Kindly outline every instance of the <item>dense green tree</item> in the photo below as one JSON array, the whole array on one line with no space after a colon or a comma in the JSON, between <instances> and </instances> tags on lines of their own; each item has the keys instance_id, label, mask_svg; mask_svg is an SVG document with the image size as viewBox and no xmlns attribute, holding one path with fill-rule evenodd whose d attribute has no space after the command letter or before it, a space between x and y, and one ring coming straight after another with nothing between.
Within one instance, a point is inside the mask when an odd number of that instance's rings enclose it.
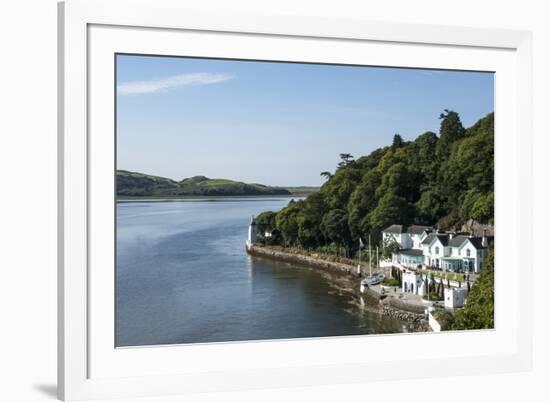
<instances>
[{"instance_id":1,"label":"dense green tree","mask_svg":"<svg viewBox=\"0 0 550 402\"><path fill-rule=\"evenodd\" d=\"M465 214L465 216L469 216L473 219L479 221L493 223L494 219L494 194L495 193L491 192L484 195L480 195L476 200L468 214Z\"/></svg>"},{"instance_id":2,"label":"dense green tree","mask_svg":"<svg viewBox=\"0 0 550 402\"><path fill-rule=\"evenodd\" d=\"M329 209L346 209L350 197L361 177L361 170L351 167L342 169L338 169L331 179L324 184L320 190L325 199Z\"/></svg>"},{"instance_id":3,"label":"dense green tree","mask_svg":"<svg viewBox=\"0 0 550 402\"><path fill-rule=\"evenodd\" d=\"M467 297L466 305L455 313L449 325L450 329L458 330L469 329L489 329L494 328L494 253L492 248L488 256L485 260L485 266L477 281L473 285Z\"/></svg>"},{"instance_id":4,"label":"dense green tree","mask_svg":"<svg viewBox=\"0 0 550 402\"><path fill-rule=\"evenodd\" d=\"M351 247L351 237L349 232L347 211L341 209L334 209L327 212L322 221L321 228L326 237L339 247L344 247L346 251L346 255L349 255L349 251Z\"/></svg>"},{"instance_id":5,"label":"dense green tree","mask_svg":"<svg viewBox=\"0 0 550 402\"><path fill-rule=\"evenodd\" d=\"M277 228L282 234L285 245L289 246L295 244L298 238L298 228L299 230L298 218L300 211L300 203L291 201L288 206L280 211L277 215L275 220Z\"/></svg>"},{"instance_id":6,"label":"dense green tree","mask_svg":"<svg viewBox=\"0 0 550 402\"><path fill-rule=\"evenodd\" d=\"M326 178L324 179L329 180L332 176L332 174L331 173L327 171L324 171L320 173L320 176Z\"/></svg>"},{"instance_id":7,"label":"dense green tree","mask_svg":"<svg viewBox=\"0 0 550 402\"><path fill-rule=\"evenodd\" d=\"M307 248L313 248L326 244L326 239L321 227L323 217L326 207L324 199L321 193L314 193L307 197L307 198L301 205L300 213L298 216L298 241L301 246Z\"/></svg>"},{"instance_id":8,"label":"dense green tree","mask_svg":"<svg viewBox=\"0 0 550 402\"><path fill-rule=\"evenodd\" d=\"M369 222L372 228L375 233L380 233L382 229L396 222L405 225L409 225L413 220L415 210L413 205L408 202L405 198L391 193L385 193L378 203L375 209L368 214Z\"/></svg>"},{"instance_id":9,"label":"dense green tree","mask_svg":"<svg viewBox=\"0 0 550 402\"><path fill-rule=\"evenodd\" d=\"M416 223L430 225L439 220L444 214L444 203L441 194L436 190L429 189L421 193L419 200L415 204L417 215Z\"/></svg>"},{"instance_id":10,"label":"dense green tree","mask_svg":"<svg viewBox=\"0 0 550 402\"><path fill-rule=\"evenodd\" d=\"M494 191L494 119L492 113L471 128L467 130L464 138L454 144L448 158L442 163L441 170L440 191L446 201L445 209L447 213L453 220L458 222L472 218L473 209L476 204L476 217L483 221L488 221L492 216L492 197L488 195Z\"/></svg>"},{"instance_id":11,"label":"dense green tree","mask_svg":"<svg viewBox=\"0 0 550 402\"><path fill-rule=\"evenodd\" d=\"M411 150L414 156L410 158L411 167L418 171L421 177L420 191L435 191L435 187L437 187L437 176L439 169L439 164L436 158L436 151L438 140L438 138L436 134L432 132L426 132L418 137L411 145Z\"/></svg>"},{"instance_id":12,"label":"dense green tree","mask_svg":"<svg viewBox=\"0 0 550 402\"><path fill-rule=\"evenodd\" d=\"M441 123L440 127L439 140L437 146L436 152L440 160L446 158L449 154L453 143L463 137L465 133L465 130L462 124L458 113L445 109L443 113L440 114Z\"/></svg>"},{"instance_id":13,"label":"dense green tree","mask_svg":"<svg viewBox=\"0 0 550 402\"><path fill-rule=\"evenodd\" d=\"M275 221L277 213L271 211L263 212L256 217L255 220L257 232L261 234L266 232L266 231L270 232L277 227Z\"/></svg>"},{"instance_id":14,"label":"dense green tree","mask_svg":"<svg viewBox=\"0 0 550 402\"><path fill-rule=\"evenodd\" d=\"M338 166L342 168L345 167L349 166L353 161L353 155L352 155L349 153L342 153L340 154L341 162L339 162Z\"/></svg>"},{"instance_id":15,"label":"dense green tree","mask_svg":"<svg viewBox=\"0 0 550 402\"><path fill-rule=\"evenodd\" d=\"M365 237L372 232L372 227L368 218L368 213L377 207L376 191L382 181L382 176L378 170L374 169L366 172L361 181L350 197L348 205L349 217L349 226L352 237L356 239L361 236Z\"/></svg>"},{"instance_id":16,"label":"dense green tree","mask_svg":"<svg viewBox=\"0 0 550 402\"><path fill-rule=\"evenodd\" d=\"M403 138L399 134L395 134L393 138L392 147L392 149L396 149L402 147L404 144Z\"/></svg>"}]
</instances>

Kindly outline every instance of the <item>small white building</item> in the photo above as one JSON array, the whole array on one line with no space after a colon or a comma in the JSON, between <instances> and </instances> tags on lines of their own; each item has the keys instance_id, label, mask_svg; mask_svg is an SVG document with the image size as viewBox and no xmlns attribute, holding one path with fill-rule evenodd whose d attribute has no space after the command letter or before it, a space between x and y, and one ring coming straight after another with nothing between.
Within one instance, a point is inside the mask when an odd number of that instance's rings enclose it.
<instances>
[{"instance_id":1,"label":"small white building","mask_svg":"<svg viewBox=\"0 0 550 402\"><path fill-rule=\"evenodd\" d=\"M444 288L444 304L445 308L452 309L463 307L466 301L468 291L466 287L456 288L453 287L449 288Z\"/></svg>"},{"instance_id":2,"label":"small white building","mask_svg":"<svg viewBox=\"0 0 550 402\"><path fill-rule=\"evenodd\" d=\"M419 273L413 271L405 270L402 275L402 292L417 294L423 297L426 293L426 286L424 281Z\"/></svg>"}]
</instances>

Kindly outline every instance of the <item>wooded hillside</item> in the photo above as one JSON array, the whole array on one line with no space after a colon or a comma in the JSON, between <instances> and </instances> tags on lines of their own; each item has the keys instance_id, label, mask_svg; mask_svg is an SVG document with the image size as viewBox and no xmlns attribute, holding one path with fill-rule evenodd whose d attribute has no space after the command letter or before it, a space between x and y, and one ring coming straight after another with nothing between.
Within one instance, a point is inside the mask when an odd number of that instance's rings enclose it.
<instances>
[{"instance_id":1,"label":"wooded hillside","mask_svg":"<svg viewBox=\"0 0 550 402\"><path fill-rule=\"evenodd\" d=\"M469 128L464 128L457 112L446 110L440 116L441 123L439 133L427 132L420 135L413 141L406 142L396 133L391 144L356 159L350 154L340 154L341 160L334 172L321 172L327 180L319 191L300 201L291 201L287 207L277 213L267 212L257 217L260 232L265 229L276 230L272 242L277 241L285 245L312 249L332 245L345 248L347 255L354 255L360 235L365 240L369 235L378 242L381 230L393 223L405 225L415 224L434 225L442 229L450 229L470 219L485 223L493 223L494 177L494 113L488 115Z\"/></svg>"}]
</instances>

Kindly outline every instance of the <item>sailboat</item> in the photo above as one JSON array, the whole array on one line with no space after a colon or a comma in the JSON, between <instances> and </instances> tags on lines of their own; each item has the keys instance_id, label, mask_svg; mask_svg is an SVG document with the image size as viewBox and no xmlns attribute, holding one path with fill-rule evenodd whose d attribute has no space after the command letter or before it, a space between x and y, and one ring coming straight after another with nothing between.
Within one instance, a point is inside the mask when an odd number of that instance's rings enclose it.
<instances>
[{"instance_id":1,"label":"sailboat","mask_svg":"<svg viewBox=\"0 0 550 402\"><path fill-rule=\"evenodd\" d=\"M368 249L369 253L369 274L366 278L361 281L361 286L365 287L366 286L371 286L376 285L383 281L385 279L385 275L384 274L379 272L377 273L372 273L372 258L371 254L372 252L370 236L369 237L369 245ZM377 250L377 259L378 257L378 248Z\"/></svg>"},{"instance_id":2,"label":"sailboat","mask_svg":"<svg viewBox=\"0 0 550 402\"><path fill-rule=\"evenodd\" d=\"M382 273L374 273L367 276L368 277L361 281L361 285L366 285L370 286L379 284L381 282L385 279L385 275Z\"/></svg>"}]
</instances>

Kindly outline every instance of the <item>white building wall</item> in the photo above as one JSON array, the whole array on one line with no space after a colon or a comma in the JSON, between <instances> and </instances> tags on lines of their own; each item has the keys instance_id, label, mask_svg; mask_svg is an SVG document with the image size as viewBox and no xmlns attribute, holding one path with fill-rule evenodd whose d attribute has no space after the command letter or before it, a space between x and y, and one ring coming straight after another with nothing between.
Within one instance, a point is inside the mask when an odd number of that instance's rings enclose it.
<instances>
[{"instance_id":1,"label":"white building wall","mask_svg":"<svg viewBox=\"0 0 550 402\"><path fill-rule=\"evenodd\" d=\"M446 252L445 248L442 244L439 239L436 239L432 244L430 247L431 260L431 265L438 267L441 267L441 259L446 256Z\"/></svg>"},{"instance_id":2,"label":"white building wall","mask_svg":"<svg viewBox=\"0 0 550 402\"><path fill-rule=\"evenodd\" d=\"M411 248L420 250L421 248L422 250L422 246L421 244L425 237L426 237L425 233L423 233L419 235L417 234L411 235L411 239L412 243Z\"/></svg>"},{"instance_id":3,"label":"white building wall","mask_svg":"<svg viewBox=\"0 0 550 402\"><path fill-rule=\"evenodd\" d=\"M444 288L444 304L446 308L453 309L463 307L465 303L467 295L467 288L456 288L453 287L449 288Z\"/></svg>"},{"instance_id":4,"label":"white building wall","mask_svg":"<svg viewBox=\"0 0 550 402\"><path fill-rule=\"evenodd\" d=\"M253 246L257 239L256 229L256 225L252 222L249 224L248 233L246 244L247 249L249 249Z\"/></svg>"},{"instance_id":5,"label":"white building wall","mask_svg":"<svg viewBox=\"0 0 550 402\"><path fill-rule=\"evenodd\" d=\"M459 251L459 247L449 247L450 251L449 255L453 257L460 257Z\"/></svg>"},{"instance_id":6,"label":"white building wall","mask_svg":"<svg viewBox=\"0 0 550 402\"><path fill-rule=\"evenodd\" d=\"M477 250L473 245L473 244L468 241L460 249L460 256L466 258L470 258L474 259L474 270L476 273L481 271L482 267L483 255L483 250ZM470 255L467 254L469 250Z\"/></svg>"},{"instance_id":7,"label":"white building wall","mask_svg":"<svg viewBox=\"0 0 550 402\"><path fill-rule=\"evenodd\" d=\"M402 277L402 292L408 292L422 296L426 293L425 290L425 285L420 275L414 272L410 271L404 271ZM411 284L412 286L412 292L411 291Z\"/></svg>"},{"instance_id":8,"label":"white building wall","mask_svg":"<svg viewBox=\"0 0 550 402\"><path fill-rule=\"evenodd\" d=\"M424 265L429 266L430 266L431 254L429 245L422 245L422 247L424 258Z\"/></svg>"},{"instance_id":9,"label":"white building wall","mask_svg":"<svg viewBox=\"0 0 550 402\"><path fill-rule=\"evenodd\" d=\"M403 248L412 248L413 246L413 239L412 239L410 234L406 233L403 233L402 236L402 242Z\"/></svg>"},{"instance_id":10,"label":"white building wall","mask_svg":"<svg viewBox=\"0 0 550 402\"><path fill-rule=\"evenodd\" d=\"M405 233L397 234L398 233L393 233L383 232L383 239L387 241L388 241L388 239L392 238L399 244L401 248L411 248L412 246L412 240L409 235L410 234Z\"/></svg>"}]
</instances>

